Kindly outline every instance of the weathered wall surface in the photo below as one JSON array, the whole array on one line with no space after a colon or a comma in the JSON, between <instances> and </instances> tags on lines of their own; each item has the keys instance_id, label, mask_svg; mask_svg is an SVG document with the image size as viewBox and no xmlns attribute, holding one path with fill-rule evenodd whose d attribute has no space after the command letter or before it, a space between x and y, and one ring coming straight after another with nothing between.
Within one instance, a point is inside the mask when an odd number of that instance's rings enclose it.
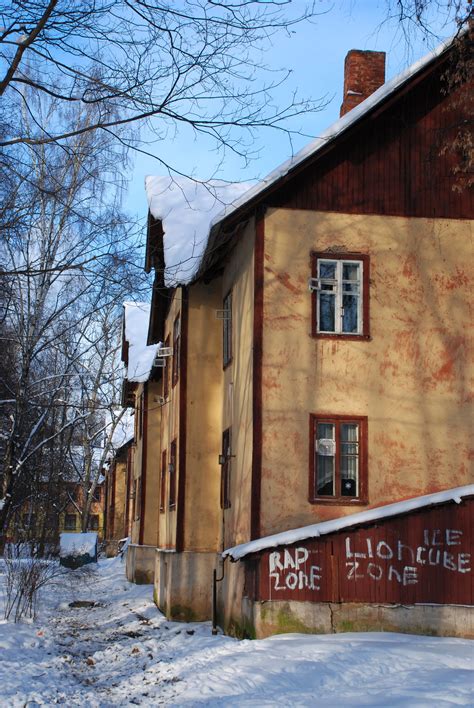
<instances>
[{"instance_id":1,"label":"weathered wall surface","mask_svg":"<svg viewBox=\"0 0 474 708\"><path fill-rule=\"evenodd\" d=\"M224 548L250 540L250 500L252 457L253 328L254 262L254 222L251 221L244 232L238 249L233 251L223 274L221 301L228 292L232 290L232 302L233 354L231 363L224 370L224 376L222 407L222 432L228 428L232 428L232 454L236 456L231 459L230 508L224 511L224 533L223 544ZM220 365L222 369L222 356Z\"/></svg>"},{"instance_id":2,"label":"weathered wall surface","mask_svg":"<svg viewBox=\"0 0 474 708\"><path fill-rule=\"evenodd\" d=\"M155 579L154 600L161 611L170 619L185 621L202 621L211 619L212 595L212 572L215 566L216 558L215 553L204 553L184 552L178 553L155 550Z\"/></svg>"},{"instance_id":3,"label":"weathered wall surface","mask_svg":"<svg viewBox=\"0 0 474 708\"><path fill-rule=\"evenodd\" d=\"M161 446L159 433L161 425L161 413L162 409L158 401L158 397L161 393L161 382L148 381L146 385L147 390L146 403L146 409L144 419L146 427L146 456L145 487L143 515L143 525L142 544L156 546L159 542L159 503Z\"/></svg>"},{"instance_id":4,"label":"weathered wall surface","mask_svg":"<svg viewBox=\"0 0 474 708\"><path fill-rule=\"evenodd\" d=\"M137 545L140 541L140 529L142 509L142 495L141 491L142 487L143 451L143 432L138 425L138 421L140 417L140 404L142 393L144 396L145 385L142 383L137 385L135 392L135 435L132 472L132 495L133 501L131 519L131 542Z\"/></svg>"},{"instance_id":5,"label":"weathered wall surface","mask_svg":"<svg viewBox=\"0 0 474 708\"><path fill-rule=\"evenodd\" d=\"M154 580L155 564L155 548L152 546L139 545L135 544L130 544L127 549L126 562L126 576L129 581L139 584L153 584Z\"/></svg>"},{"instance_id":6,"label":"weathered wall surface","mask_svg":"<svg viewBox=\"0 0 474 708\"><path fill-rule=\"evenodd\" d=\"M222 363L222 321L216 318L216 310L222 308L220 281L207 286L200 284L190 286L189 295L187 359L188 373L187 379L186 474L184 519L184 550L189 551L217 551L220 528L220 467L217 460L220 450L221 422L222 379L219 373Z\"/></svg>"},{"instance_id":7,"label":"weathered wall surface","mask_svg":"<svg viewBox=\"0 0 474 708\"><path fill-rule=\"evenodd\" d=\"M288 210L269 210L265 220L265 267L263 357L263 444L261 536L351 513L354 506L308 502L309 462L309 414L314 413L368 416L368 507L473 482L474 476L469 442L472 401L467 388L473 372L469 358L472 291L472 224L467 221L416 219ZM356 252L370 255L370 340L318 339L311 337L311 297L307 285L310 274L310 252L326 250Z\"/></svg>"},{"instance_id":8,"label":"weathered wall surface","mask_svg":"<svg viewBox=\"0 0 474 708\"><path fill-rule=\"evenodd\" d=\"M159 527L158 536L160 548L175 548L176 542L176 535L177 513L176 507L170 508L169 501L170 487L169 468L171 443L176 439L177 457L176 482L176 490L178 489L180 460L179 459L179 408L181 375L173 386L172 377L172 357L170 357L162 375L168 377L168 394L165 402L161 409L161 450L157 453L156 464L161 471L161 454L164 449L167 454L166 460L165 509L159 513L160 496L159 492L154 500L160 518L158 522ZM182 314L182 289L178 288L174 292L165 325L165 342L169 337L169 346L173 347L173 327L176 317ZM153 433L159 439L160 433L159 429ZM160 395L164 394L165 389L161 388Z\"/></svg>"}]
</instances>

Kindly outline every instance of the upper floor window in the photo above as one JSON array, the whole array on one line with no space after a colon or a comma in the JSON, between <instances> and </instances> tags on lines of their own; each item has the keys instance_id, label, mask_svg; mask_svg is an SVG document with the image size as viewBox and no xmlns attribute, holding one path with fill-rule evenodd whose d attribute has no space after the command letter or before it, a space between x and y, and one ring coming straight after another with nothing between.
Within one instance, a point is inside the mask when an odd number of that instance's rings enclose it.
<instances>
[{"instance_id":1,"label":"upper floor window","mask_svg":"<svg viewBox=\"0 0 474 708\"><path fill-rule=\"evenodd\" d=\"M162 450L162 460L160 482L160 512L164 513L165 509L165 505L166 483L166 461L167 455L166 450Z\"/></svg>"},{"instance_id":2,"label":"upper floor window","mask_svg":"<svg viewBox=\"0 0 474 708\"><path fill-rule=\"evenodd\" d=\"M357 254L339 254L315 253L312 257L312 277L310 283L310 288L313 294L313 334L317 336L369 337L369 256Z\"/></svg>"},{"instance_id":3,"label":"upper floor window","mask_svg":"<svg viewBox=\"0 0 474 708\"><path fill-rule=\"evenodd\" d=\"M367 491L367 418L359 416L311 415L310 501L321 502L325 501L343 503L366 503Z\"/></svg>"},{"instance_id":4,"label":"upper floor window","mask_svg":"<svg viewBox=\"0 0 474 708\"><path fill-rule=\"evenodd\" d=\"M222 454L220 459L221 463L221 508L227 509L231 506L230 497L231 465L231 459L232 455L231 450L231 429L229 428L223 432L222 439Z\"/></svg>"},{"instance_id":5,"label":"upper floor window","mask_svg":"<svg viewBox=\"0 0 474 708\"><path fill-rule=\"evenodd\" d=\"M173 353L172 376L172 385L174 386L177 382L179 377L180 349L180 316L178 315L174 321L173 330Z\"/></svg>"},{"instance_id":6,"label":"upper floor window","mask_svg":"<svg viewBox=\"0 0 474 708\"><path fill-rule=\"evenodd\" d=\"M223 301L223 364L225 368L232 360L232 292L230 291L225 297Z\"/></svg>"},{"instance_id":7,"label":"upper floor window","mask_svg":"<svg viewBox=\"0 0 474 708\"><path fill-rule=\"evenodd\" d=\"M168 358L165 358L165 366L163 370L163 398L167 398L169 394L169 371ZM170 344L170 339L169 334L165 340L165 348L169 348Z\"/></svg>"},{"instance_id":8,"label":"upper floor window","mask_svg":"<svg viewBox=\"0 0 474 708\"><path fill-rule=\"evenodd\" d=\"M169 508L174 509L176 505L176 475L177 453L177 444L176 440L171 442L170 451L169 474Z\"/></svg>"}]
</instances>

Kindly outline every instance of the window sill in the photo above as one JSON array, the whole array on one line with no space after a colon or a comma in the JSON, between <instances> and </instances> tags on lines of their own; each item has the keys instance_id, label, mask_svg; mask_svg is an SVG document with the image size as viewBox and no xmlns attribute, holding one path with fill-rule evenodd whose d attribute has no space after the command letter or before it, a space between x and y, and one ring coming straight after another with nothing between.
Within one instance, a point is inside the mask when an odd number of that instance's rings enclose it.
<instances>
[{"instance_id":1,"label":"window sill","mask_svg":"<svg viewBox=\"0 0 474 708\"><path fill-rule=\"evenodd\" d=\"M358 335L350 334L338 334L312 332L311 334L312 338L319 339L324 339L350 341L371 341L371 337L370 334L362 334Z\"/></svg>"},{"instance_id":2,"label":"window sill","mask_svg":"<svg viewBox=\"0 0 474 708\"><path fill-rule=\"evenodd\" d=\"M360 498L354 499L346 497L331 498L325 497L318 497L314 498L310 498L309 502L314 505L319 504L327 505L348 506L360 506L368 504L368 499L364 498Z\"/></svg>"}]
</instances>

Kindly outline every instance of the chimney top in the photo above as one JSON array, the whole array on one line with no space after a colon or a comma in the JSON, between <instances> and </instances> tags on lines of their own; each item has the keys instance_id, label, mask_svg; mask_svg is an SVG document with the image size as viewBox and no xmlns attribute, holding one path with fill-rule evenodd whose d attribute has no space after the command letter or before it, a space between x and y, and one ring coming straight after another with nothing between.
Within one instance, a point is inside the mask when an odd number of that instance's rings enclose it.
<instances>
[{"instance_id":1,"label":"chimney top","mask_svg":"<svg viewBox=\"0 0 474 708\"><path fill-rule=\"evenodd\" d=\"M340 112L340 116L344 115L354 107L362 102L385 82L385 52L352 49L348 53L345 59L344 70L344 79L343 100Z\"/></svg>"}]
</instances>

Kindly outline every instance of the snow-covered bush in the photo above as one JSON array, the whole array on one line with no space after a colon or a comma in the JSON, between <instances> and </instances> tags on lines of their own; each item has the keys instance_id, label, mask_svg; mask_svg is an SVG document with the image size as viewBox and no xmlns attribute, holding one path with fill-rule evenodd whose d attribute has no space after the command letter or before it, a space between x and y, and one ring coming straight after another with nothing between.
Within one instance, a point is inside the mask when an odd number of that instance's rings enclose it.
<instances>
[{"instance_id":1,"label":"snow-covered bush","mask_svg":"<svg viewBox=\"0 0 474 708\"><path fill-rule=\"evenodd\" d=\"M39 591L56 577L64 572L56 560L47 560L30 555L25 552L25 544L7 544L4 553L4 581L3 585L4 599L4 619L18 622L25 617L36 619Z\"/></svg>"}]
</instances>

